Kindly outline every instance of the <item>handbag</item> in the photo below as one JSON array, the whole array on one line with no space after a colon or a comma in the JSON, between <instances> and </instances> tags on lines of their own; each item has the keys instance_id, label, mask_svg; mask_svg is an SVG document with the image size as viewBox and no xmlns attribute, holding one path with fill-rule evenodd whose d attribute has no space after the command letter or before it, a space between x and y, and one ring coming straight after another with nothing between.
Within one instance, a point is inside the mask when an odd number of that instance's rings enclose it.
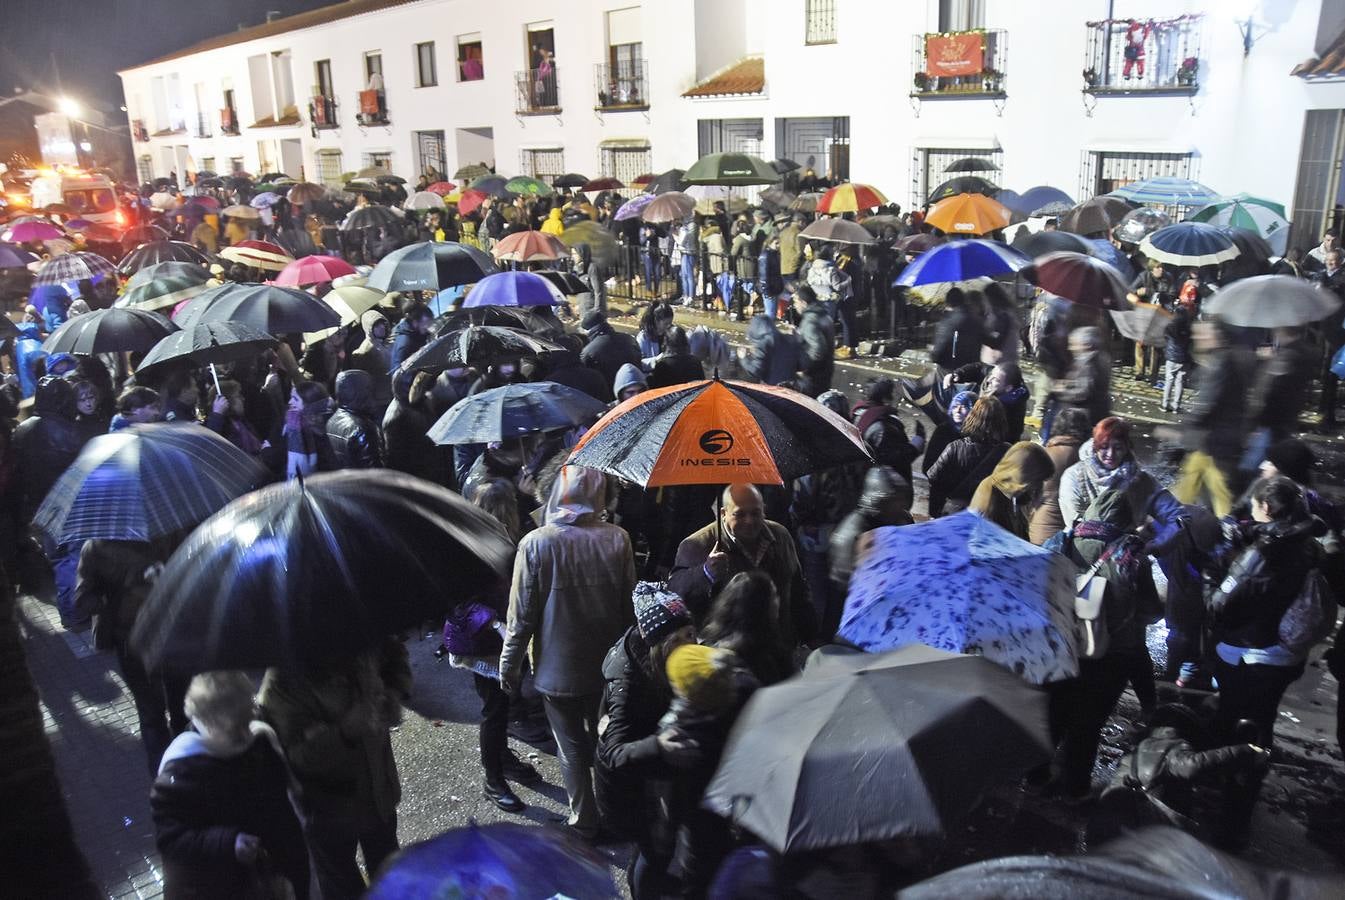
<instances>
[{"instance_id":1,"label":"handbag","mask_svg":"<svg viewBox=\"0 0 1345 900\"><path fill-rule=\"evenodd\" d=\"M444 644L449 653L459 656L476 656L485 654L487 644L493 643L489 638L496 637L490 626L498 618L494 610L483 604L474 601L457 605L446 618L443 632Z\"/></svg>"},{"instance_id":2,"label":"handbag","mask_svg":"<svg viewBox=\"0 0 1345 900\"><path fill-rule=\"evenodd\" d=\"M1279 622L1278 637L1280 646L1300 656L1305 656L1312 647L1329 636L1336 620L1336 605L1331 596L1330 588L1319 569L1312 569L1306 576L1303 586Z\"/></svg>"},{"instance_id":3,"label":"handbag","mask_svg":"<svg viewBox=\"0 0 1345 900\"><path fill-rule=\"evenodd\" d=\"M1106 654L1110 641L1104 610L1107 580L1098 573L1102 563L1101 559L1077 577L1074 603L1077 656L1082 659L1098 659Z\"/></svg>"}]
</instances>

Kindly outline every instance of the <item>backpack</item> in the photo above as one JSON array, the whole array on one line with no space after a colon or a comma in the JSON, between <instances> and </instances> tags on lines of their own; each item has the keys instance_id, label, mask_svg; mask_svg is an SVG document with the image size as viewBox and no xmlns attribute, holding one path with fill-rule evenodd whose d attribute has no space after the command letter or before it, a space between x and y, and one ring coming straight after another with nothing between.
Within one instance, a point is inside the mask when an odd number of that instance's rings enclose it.
<instances>
[{"instance_id":1,"label":"backpack","mask_svg":"<svg viewBox=\"0 0 1345 900\"><path fill-rule=\"evenodd\" d=\"M1100 556L1099 560L1077 577L1074 604L1077 657L1081 659L1097 659L1105 656L1110 644L1110 636L1104 611L1104 603L1108 586L1107 581L1099 572L1105 558Z\"/></svg>"},{"instance_id":2,"label":"backpack","mask_svg":"<svg viewBox=\"0 0 1345 900\"><path fill-rule=\"evenodd\" d=\"M1329 636L1335 624L1337 606L1332 598L1330 588L1320 570L1314 569L1307 574L1303 585L1293 602L1281 618L1278 628L1279 645L1299 656L1305 656L1312 647Z\"/></svg>"}]
</instances>

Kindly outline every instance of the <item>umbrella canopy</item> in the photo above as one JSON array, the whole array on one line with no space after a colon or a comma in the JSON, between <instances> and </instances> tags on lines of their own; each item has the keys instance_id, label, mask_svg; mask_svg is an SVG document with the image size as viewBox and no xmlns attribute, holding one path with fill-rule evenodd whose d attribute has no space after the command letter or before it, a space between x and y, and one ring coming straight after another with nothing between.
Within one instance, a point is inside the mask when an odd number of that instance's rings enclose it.
<instances>
[{"instance_id":1,"label":"umbrella canopy","mask_svg":"<svg viewBox=\"0 0 1345 900\"><path fill-rule=\"evenodd\" d=\"M760 202L764 205L785 209L798 196L779 185L772 185L762 190L759 195Z\"/></svg>"},{"instance_id":2,"label":"umbrella canopy","mask_svg":"<svg viewBox=\"0 0 1345 900\"><path fill-rule=\"evenodd\" d=\"M867 230L876 235L880 235L885 229L899 230L903 225L900 217L888 214L868 216L859 223Z\"/></svg>"},{"instance_id":3,"label":"umbrella canopy","mask_svg":"<svg viewBox=\"0 0 1345 900\"><path fill-rule=\"evenodd\" d=\"M932 190L929 195L928 202L932 204L959 194L975 194L987 196L992 196L999 191L999 187L983 177L966 175L956 177L945 182Z\"/></svg>"},{"instance_id":4,"label":"umbrella canopy","mask_svg":"<svg viewBox=\"0 0 1345 900\"><path fill-rule=\"evenodd\" d=\"M799 237L804 240L817 240L830 242L854 244L865 244L872 243L874 239L873 235L861 225L852 221L838 218L819 218L800 232Z\"/></svg>"},{"instance_id":5,"label":"umbrella canopy","mask_svg":"<svg viewBox=\"0 0 1345 900\"><path fill-rule=\"evenodd\" d=\"M1232 325L1257 328L1291 327L1304 325L1326 318L1339 308L1340 300L1332 291L1318 288L1297 278L1281 275L1263 275L1241 279L1220 289L1203 305L1202 313L1215 316Z\"/></svg>"},{"instance_id":6,"label":"umbrella canopy","mask_svg":"<svg viewBox=\"0 0 1345 900\"><path fill-rule=\"evenodd\" d=\"M507 199L512 195L507 186L508 180L503 175L489 174L474 179L470 184L471 188L501 199Z\"/></svg>"},{"instance_id":7,"label":"umbrella canopy","mask_svg":"<svg viewBox=\"0 0 1345 900\"><path fill-rule=\"evenodd\" d=\"M1155 304L1141 303L1132 303L1125 310L1113 309L1110 314L1118 330L1123 337L1146 345L1161 346L1165 338L1166 329L1172 318L1172 314Z\"/></svg>"},{"instance_id":8,"label":"umbrella canopy","mask_svg":"<svg viewBox=\"0 0 1345 900\"><path fill-rule=\"evenodd\" d=\"M684 191L688 185L685 179L685 170L673 168L656 176L644 189L646 193L660 194L672 191Z\"/></svg>"},{"instance_id":9,"label":"umbrella canopy","mask_svg":"<svg viewBox=\"0 0 1345 900\"><path fill-rule=\"evenodd\" d=\"M1030 217L1059 217L1068 214L1075 206L1073 202L1052 201L1031 211Z\"/></svg>"},{"instance_id":10,"label":"umbrella canopy","mask_svg":"<svg viewBox=\"0 0 1345 900\"><path fill-rule=\"evenodd\" d=\"M206 290L206 282L187 275L169 273L132 287L127 287L114 303L115 307L153 311L169 309L186 300L193 298Z\"/></svg>"},{"instance_id":11,"label":"umbrella canopy","mask_svg":"<svg viewBox=\"0 0 1345 900\"><path fill-rule=\"evenodd\" d=\"M530 307L554 305L556 301L554 292L546 281L535 274L523 271L504 271L489 275L478 282L472 287L463 303L463 307L496 306L515 306Z\"/></svg>"},{"instance_id":12,"label":"umbrella canopy","mask_svg":"<svg viewBox=\"0 0 1345 900\"><path fill-rule=\"evenodd\" d=\"M581 189L584 192L619 190L626 188L624 183L614 177L604 176L589 181L584 184Z\"/></svg>"},{"instance_id":13,"label":"umbrella canopy","mask_svg":"<svg viewBox=\"0 0 1345 900\"><path fill-rule=\"evenodd\" d=\"M112 308L98 310L71 318L64 323L43 342L43 349L50 354L62 352L86 356L102 353L147 351L163 338L177 330L177 326L159 313L136 309Z\"/></svg>"},{"instance_id":14,"label":"umbrella canopy","mask_svg":"<svg viewBox=\"0 0 1345 900\"><path fill-rule=\"evenodd\" d=\"M340 317L330 306L308 293L294 288L263 284L243 284L229 283L208 290L190 301L175 315L175 321L185 331L202 322L241 322L269 335L311 332L340 325Z\"/></svg>"},{"instance_id":15,"label":"umbrella canopy","mask_svg":"<svg viewBox=\"0 0 1345 900\"><path fill-rule=\"evenodd\" d=\"M943 173L1000 172L1000 167L990 160L976 157L969 157L956 160L944 168Z\"/></svg>"},{"instance_id":16,"label":"umbrella canopy","mask_svg":"<svg viewBox=\"0 0 1345 900\"><path fill-rule=\"evenodd\" d=\"M286 196L290 203L296 205L306 205L322 199L326 194L326 188L322 185L309 182L302 182L291 187Z\"/></svg>"},{"instance_id":17,"label":"umbrella canopy","mask_svg":"<svg viewBox=\"0 0 1345 900\"><path fill-rule=\"evenodd\" d=\"M1038 185L1030 188L1020 193L1016 204L1004 203L1019 213L1031 214L1036 210L1053 203L1060 203L1071 208L1074 204L1073 199L1063 190L1047 185Z\"/></svg>"},{"instance_id":18,"label":"umbrella canopy","mask_svg":"<svg viewBox=\"0 0 1345 900\"><path fill-rule=\"evenodd\" d=\"M88 540L150 541L194 527L238 497L269 481L269 474L257 462L226 439L206 428L187 428L168 423L139 425L93 438L55 484L36 513L33 524L58 545Z\"/></svg>"},{"instance_id":19,"label":"umbrella canopy","mask_svg":"<svg viewBox=\"0 0 1345 900\"><path fill-rule=\"evenodd\" d=\"M380 305L391 306L396 305L386 301L388 296L385 292L369 288L362 284L343 284L326 293L321 299L341 315L341 324L345 325L357 322L364 313Z\"/></svg>"},{"instance_id":20,"label":"umbrella canopy","mask_svg":"<svg viewBox=\"0 0 1345 900\"><path fill-rule=\"evenodd\" d=\"M1247 229L1234 226L1220 226L1220 230L1230 238L1239 252L1238 262L1265 263L1276 253L1269 243L1257 232ZM1265 274L1263 273L1246 273L1250 274Z\"/></svg>"},{"instance_id":21,"label":"umbrella canopy","mask_svg":"<svg viewBox=\"0 0 1345 900\"><path fill-rule=\"evenodd\" d=\"M547 233L529 230L508 235L496 243L490 254L498 261L529 262L547 262L567 258L569 254L568 248L556 237Z\"/></svg>"},{"instance_id":22,"label":"umbrella canopy","mask_svg":"<svg viewBox=\"0 0 1345 900\"><path fill-rule=\"evenodd\" d=\"M1145 237L1139 245L1140 251L1148 258L1179 266L1200 266L1217 264L1236 258L1239 252L1232 239L1218 228L1204 223L1186 221L1164 227Z\"/></svg>"},{"instance_id":23,"label":"umbrella canopy","mask_svg":"<svg viewBox=\"0 0 1345 900\"><path fill-rule=\"evenodd\" d=\"M570 463L606 471L643 486L735 483L782 484L806 473L846 463L870 460L870 455L854 426L811 398L794 391L771 386L714 379L646 391L618 405L587 432L570 457Z\"/></svg>"},{"instance_id":24,"label":"umbrella canopy","mask_svg":"<svg viewBox=\"0 0 1345 900\"><path fill-rule=\"evenodd\" d=\"M919 232L899 239L894 246L905 253L913 255L923 253L944 243L946 239L938 235L927 232Z\"/></svg>"},{"instance_id":25,"label":"umbrella canopy","mask_svg":"<svg viewBox=\"0 0 1345 900\"><path fill-rule=\"evenodd\" d=\"M482 164L475 163L464 165L458 168L452 176L454 180L461 181L467 181L491 175L491 170Z\"/></svg>"},{"instance_id":26,"label":"umbrella canopy","mask_svg":"<svg viewBox=\"0 0 1345 900\"><path fill-rule=\"evenodd\" d=\"M221 210L221 215L232 218L236 218L246 220L260 221L261 216L259 211L247 205L237 204L226 207Z\"/></svg>"},{"instance_id":27,"label":"umbrella canopy","mask_svg":"<svg viewBox=\"0 0 1345 900\"><path fill-rule=\"evenodd\" d=\"M641 214L645 221L659 223L681 221L691 216L695 208L695 200L687 194L679 191L669 191L655 196L652 202L646 205Z\"/></svg>"},{"instance_id":28,"label":"umbrella canopy","mask_svg":"<svg viewBox=\"0 0 1345 900\"><path fill-rule=\"evenodd\" d=\"M566 173L553 180L553 186L559 188L582 188L589 180L587 176L575 173Z\"/></svg>"},{"instance_id":29,"label":"umbrella canopy","mask_svg":"<svg viewBox=\"0 0 1345 900\"><path fill-rule=\"evenodd\" d=\"M966 281L975 278L1011 274L1028 265L1030 261L1026 256L1000 242L984 240L961 240L947 242L922 253L916 261L905 268L894 285L912 287L927 284Z\"/></svg>"},{"instance_id":30,"label":"umbrella canopy","mask_svg":"<svg viewBox=\"0 0 1345 900\"><path fill-rule=\"evenodd\" d=\"M800 169L801 165L797 162L788 158L777 158L771 161L771 166L776 171L783 174Z\"/></svg>"},{"instance_id":31,"label":"umbrella canopy","mask_svg":"<svg viewBox=\"0 0 1345 900\"><path fill-rule=\"evenodd\" d=\"M1087 239L1075 234L1058 230L1031 232L1021 227L1012 242L1013 248L1030 257L1034 258L1054 252L1067 251L1084 254L1092 254L1093 246Z\"/></svg>"},{"instance_id":32,"label":"umbrella canopy","mask_svg":"<svg viewBox=\"0 0 1345 900\"><path fill-rule=\"evenodd\" d=\"M624 202L616 212L615 217L616 221L624 221L640 217L644 209L655 200L655 195L649 194L641 194Z\"/></svg>"},{"instance_id":33,"label":"umbrella canopy","mask_svg":"<svg viewBox=\"0 0 1345 900\"><path fill-rule=\"evenodd\" d=\"M818 192L803 192L796 196L794 200L788 205L788 210L796 212L815 213L818 205L823 195Z\"/></svg>"},{"instance_id":34,"label":"umbrella canopy","mask_svg":"<svg viewBox=\"0 0 1345 900\"><path fill-rule=\"evenodd\" d=\"M43 263L36 273L34 280L35 285L71 283L86 279L95 279L115 276L116 269L111 262L99 255L85 251L80 251L59 255Z\"/></svg>"},{"instance_id":35,"label":"umbrella canopy","mask_svg":"<svg viewBox=\"0 0 1345 900\"><path fill-rule=\"evenodd\" d=\"M129 276L150 265L170 261L194 263L205 266L208 262L206 255L191 244L182 241L162 240L142 244L127 253L116 266L117 270L123 274Z\"/></svg>"},{"instance_id":36,"label":"umbrella canopy","mask_svg":"<svg viewBox=\"0 0 1345 900\"><path fill-rule=\"evenodd\" d=\"M487 306L460 309L440 316L431 325L430 334L434 336L475 326L494 326L520 330L548 339L553 339L565 334L564 327L555 317L543 314L538 307Z\"/></svg>"},{"instance_id":37,"label":"umbrella canopy","mask_svg":"<svg viewBox=\"0 0 1345 900\"><path fill-rule=\"evenodd\" d=\"M578 390L549 381L527 384L514 384L483 391L456 404L429 429L428 436L433 443L446 445L482 443L512 439L527 434L571 427L596 420L607 409L605 404Z\"/></svg>"},{"instance_id":38,"label":"umbrella canopy","mask_svg":"<svg viewBox=\"0 0 1345 900\"><path fill-rule=\"evenodd\" d=\"M177 364L200 366L229 363L252 358L276 345L276 339L267 333L240 322L224 321L213 321L200 323L169 335L154 346L145 356L137 369L137 374L148 373Z\"/></svg>"},{"instance_id":39,"label":"umbrella canopy","mask_svg":"<svg viewBox=\"0 0 1345 900\"><path fill-rule=\"evenodd\" d=\"M249 205L257 209L269 208L284 199L279 194L269 191L265 191L256 195L250 200Z\"/></svg>"},{"instance_id":40,"label":"umbrella canopy","mask_svg":"<svg viewBox=\"0 0 1345 900\"><path fill-rule=\"evenodd\" d=\"M255 669L274 665L309 668L347 660L382 637L442 616L457 594L485 590L510 571L515 550L493 518L446 488L391 470L377 469L326 473L269 486L239 498L202 523L173 554L142 609L130 642L149 669L187 673L224 668Z\"/></svg>"},{"instance_id":41,"label":"umbrella canopy","mask_svg":"<svg viewBox=\"0 0 1345 900\"><path fill-rule=\"evenodd\" d=\"M156 225L146 224L127 229L121 236L121 244L134 247L141 244L168 240L170 236L168 231Z\"/></svg>"},{"instance_id":42,"label":"umbrella canopy","mask_svg":"<svg viewBox=\"0 0 1345 900\"><path fill-rule=\"evenodd\" d=\"M275 284L284 286L303 287L329 282L336 278L357 273L355 268L339 257L320 255L312 255L293 260L283 268L274 280Z\"/></svg>"},{"instance_id":43,"label":"umbrella canopy","mask_svg":"<svg viewBox=\"0 0 1345 900\"><path fill-rule=\"evenodd\" d=\"M1116 270L1122 281L1128 285L1135 277L1134 268L1126 254L1107 238L1093 238L1088 240L1091 255L1109 264Z\"/></svg>"},{"instance_id":44,"label":"umbrella canopy","mask_svg":"<svg viewBox=\"0 0 1345 900\"><path fill-rule=\"evenodd\" d=\"M596 222L589 221L585 222L581 221L566 228L559 239L567 246L572 248L584 244L589 246L592 254L593 261L609 271L617 259L618 246L614 235Z\"/></svg>"},{"instance_id":45,"label":"umbrella canopy","mask_svg":"<svg viewBox=\"0 0 1345 900\"><path fill-rule=\"evenodd\" d=\"M293 183L294 179L290 176L282 172L265 172L257 176L256 181L262 183L284 181Z\"/></svg>"},{"instance_id":46,"label":"umbrella canopy","mask_svg":"<svg viewBox=\"0 0 1345 900\"><path fill-rule=\"evenodd\" d=\"M173 260L146 266L138 271L127 280L125 286L127 290L149 283L161 277L179 276L204 284L211 278L210 273L204 265L194 262Z\"/></svg>"},{"instance_id":47,"label":"umbrella canopy","mask_svg":"<svg viewBox=\"0 0 1345 900\"><path fill-rule=\"evenodd\" d=\"M1218 200L1220 195L1209 188L1192 180L1178 177L1161 176L1130 183L1114 190L1110 193L1138 205L1156 205L1202 207Z\"/></svg>"},{"instance_id":48,"label":"umbrella canopy","mask_svg":"<svg viewBox=\"0 0 1345 900\"><path fill-rule=\"evenodd\" d=\"M486 253L474 247L452 242L421 242L394 250L380 261L369 276L367 286L384 292L401 291L440 291L446 288L479 282L487 275L496 271L495 265Z\"/></svg>"},{"instance_id":49,"label":"umbrella canopy","mask_svg":"<svg viewBox=\"0 0 1345 900\"><path fill-rule=\"evenodd\" d=\"M1121 310L1128 309L1127 288L1112 265L1090 255L1066 251L1061 251L1048 254L1034 261L1032 265L1024 269L1022 274L1031 282L1049 293L1085 306Z\"/></svg>"},{"instance_id":50,"label":"umbrella canopy","mask_svg":"<svg viewBox=\"0 0 1345 900\"><path fill-rule=\"evenodd\" d=\"M376 176L375 181L380 184L393 185L401 186L407 184L407 179L401 176L393 174L386 173Z\"/></svg>"},{"instance_id":51,"label":"umbrella canopy","mask_svg":"<svg viewBox=\"0 0 1345 900\"><path fill-rule=\"evenodd\" d=\"M1112 196L1098 196L1078 205L1064 214L1060 222L1060 230L1084 235L1108 232L1132 210L1132 206L1121 198Z\"/></svg>"},{"instance_id":52,"label":"umbrella canopy","mask_svg":"<svg viewBox=\"0 0 1345 900\"><path fill-rule=\"evenodd\" d=\"M455 193L459 189L452 182L441 181L435 182L427 186L426 190L443 196Z\"/></svg>"},{"instance_id":53,"label":"umbrella canopy","mask_svg":"<svg viewBox=\"0 0 1345 900\"><path fill-rule=\"evenodd\" d=\"M976 193L960 193L935 203L928 211L925 220L927 224L949 234L965 234L980 235L1002 229L1011 224L1011 215L1008 209L989 197Z\"/></svg>"},{"instance_id":54,"label":"umbrella canopy","mask_svg":"<svg viewBox=\"0 0 1345 900\"><path fill-rule=\"evenodd\" d=\"M168 210L177 206L180 201L176 195L166 191L160 191L152 194L148 198L151 208L157 210Z\"/></svg>"},{"instance_id":55,"label":"umbrella canopy","mask_svg":"<svg viewBox=\"0 0 1345 900\"><path fill-rule=\"evenodd\" d=\"M548 281L561 296L575 296L579 294L591 292L591 285L571 273L551 270L543 270L533 273Z\"/></svg>"},{"instance_id":56,"label":"umbrella canopy","mask_svg":"<svg viewBox=\"0 0 1345 900\"><path fill-rule=\"evenodd\" d=\"M419 191L410 195L403 205L403 209L419 211L441 210L445 208L444 198L439 194L429 191Z\"/></svg>"},{"instance_id":57,"label":"umbrella canopy","mask_svg":"<svg viewBox=\"0 0 1345 900\"><path fill-rule=\"evenodd\" d=\"M505 188L510 193L528 196L547 196L555 193L552 187L539 179L529 176L516 176L506 181Z\"/></svg>"},{"instance_id":58,"label":"umbrella canopy","mask_svg":"<svg viewBox=\"0 0 1345 900\"><path fill-rule=\"evenodd\" d=\"M284 248L272 242L257 240L244 240L221 251L219 257L264 271L281 272L295 260Z\"/></svg>"},{"instance_id":59,"label":"umbrella canopy","mask_svg":"<svg viewBox=\"0 0 1345 900\"><path fill-rule=\"evenodd\" d=\"M953 654L915 645L881 655L858 654L755 692L736 721L703 805L754 834L776 851L786 853L863 844L916 835L941 835L978 805L986 792L1051 759L1046 695L983 658Z\"/></svg>"},{"instance_id":60,"label":"umbrella canopy","mask_svg":"<svg viewBox=\"0 0 1345 900\"><path fill-rule=\"evenodd\" d=\"M372 204L351 211L340 224L340 230L349 231L364 228L379 228L394 224L399 224L402 220L391 208L376 204Z\"/></svg>"},{"instance_id":61,"label":"umbrella canopy","mask_svg":"<svg viewBox=\"0 0 1345 900\"><path fill-rule=\"evenodd\" d=\"M9 243L0 243L0 269L13 268L21 269L38 260L38 256L15 244Z\"/></svg>"},{"instance_id":62,"label":"umbrella canopy","mask_svg":"<svg viewBox=\"0 0 1345 900\"><path fill-rule=\"evenodd\" d=\"M887 204L887 198L877 189L869 185L846 182L830 189L823 194L816 207L816 212L836 214L871 209Z\"/></svg>"},{"instance_id":63,"label":"umbrella canopy","mask_svg":"<svg viewBox=\"0 0 1345 900\"><path fill-rule=\"evenodd\" d=\"M613 884L608 870L609 862L582 840L559 829L501 823L479 826L474 823L466 827L449 830L429 840L405 847L395 854L381 870L365 896L366 900L408 900L412 898L534 898L571 897L613 900L622 896Z\"/></svg>"},{"instance_id":64,"label":"umbrella canopy","mask_svg":"<svg viewBox=\"0 0 1345 900\"><path fill-rule=\"evenodd\" d=\"M1161 228L1171 224L1170 216L1163 210L1151 207L1144 207L1128 212L1113 229L1111 234L1119 240L1137 245L1146 236Z\"/></svg>"},{"instance_id":65,"label":"umbrella canopy","mask_svg":"<svg viewBox=\"0 0 1345 900\"><path fill-rule=\"evenodd\" d=\"M688 184L698 184L744 186L773 184L780 181L781 176L770 164L751 154L729 152L711 154L703 157L687 170L684 177Z\"/></svg>"},{"instance_id":66,"label":"umbrella canopy","mask_svg":"<svg viewBox=\"0 0 1345 900\"><path fill-rule=\"evenodd\" d=\"M868 652L881 652L917 642L952 652L979 654L1037 685L1074 677L1078 672L1073 625L1074 568L1064 557L1024 541L971 511L908 526L879 528L872 533L874 546L852 577L838 636Z\"/></svg>"},{"instance_id":67,"label":"umbrella canopy","mask_svg":"<svg viewBox=\"0 0 1345 900\"><path fill-rule=\"evenodd\" d=\"M1276 255L1283 255L1287 248L1289 225L1284 206L1276 202L1241 193L1212 203L1191 214L1187 219L1223 227L1235 227L1252 231L1267 241Z\"/></svg>"}]
</instances>

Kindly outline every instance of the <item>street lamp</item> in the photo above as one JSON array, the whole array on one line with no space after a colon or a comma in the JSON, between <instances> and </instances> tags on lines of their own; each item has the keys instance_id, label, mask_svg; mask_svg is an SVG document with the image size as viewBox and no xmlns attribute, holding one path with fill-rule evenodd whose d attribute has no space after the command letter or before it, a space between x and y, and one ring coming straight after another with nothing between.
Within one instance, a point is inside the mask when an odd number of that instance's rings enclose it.
<instances>
[{"instance_id":1,"label":"street lamp","mask_svg":"<svg viewBox=\"0 0 1345 900\"><path fill-rule=\"evenodd\" d=\"M74 100L68 97L63 97L58 100L58 109L65 115L72 118L78 118L82 110L80 104Z\"/></svg>"}]
</instances>

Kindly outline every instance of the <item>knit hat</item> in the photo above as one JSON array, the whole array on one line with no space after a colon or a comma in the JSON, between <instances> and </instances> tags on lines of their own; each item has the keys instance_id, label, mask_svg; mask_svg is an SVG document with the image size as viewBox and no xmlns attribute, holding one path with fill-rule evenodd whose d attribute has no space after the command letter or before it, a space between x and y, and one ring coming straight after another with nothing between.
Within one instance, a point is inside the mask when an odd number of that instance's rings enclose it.
<instances>
[{"instance_id":1,"label":"knit hat","mask_svg":"<svg viewBox=\"0 0 1345 900\"><path fill-rule=\"evenodd\" d=\"M697 644L686 644L677 648L669 655L665 668L669 683L677 695L704 709L714 709L726 705L729 698L726 661L730 655L728 651Z\"/></svg>"},{"instance_id":2,"label":"knit hat","mask_svg":"<svg viewBox=\"0 0 1345 900\"><path fill-rule=\"evenodd\" d=\"M595 309L590 311L584 315L581 321L581 327L586 330L591 329L607 321L607 316L600 310Z\"/></svg>"},{"instance_id":3,"label":"knit hat","mask_svg":"<svg viewBox=\"0 0 1345 900\"><path fill-rule=\"evenodd\" d=\"M969 411L976 402L978 395L972 391L961 391L955 395L949 404L948 412L951 416L954 407L963 407Z\"/></svg>"},{"instance_id":4,"label":"knit hat","mask_svg":"<svg viewBox=\"0 0 1345 900\"><path fill-rule=\"evenodd\" d=\"M1304 441L1294 438L1288 438L1271 446L1266 454L1266 460L1273 464L1280 473L1301 485L1308 485L1311 480L1311 469L1316 460L1312 450Z\"/></svg>"},{"instance_id":5,"label":"knit hat","mask_svg":"<svg viewBox=\"0 0 1345 900\"><path fill-rule=\"evenodd\" d=\"M672 633L692 623L690 612L680 597L659 583L649 582L638 582L632 596L639 633L647 645L654 646Z\"/></svg>"}]
</instances>

